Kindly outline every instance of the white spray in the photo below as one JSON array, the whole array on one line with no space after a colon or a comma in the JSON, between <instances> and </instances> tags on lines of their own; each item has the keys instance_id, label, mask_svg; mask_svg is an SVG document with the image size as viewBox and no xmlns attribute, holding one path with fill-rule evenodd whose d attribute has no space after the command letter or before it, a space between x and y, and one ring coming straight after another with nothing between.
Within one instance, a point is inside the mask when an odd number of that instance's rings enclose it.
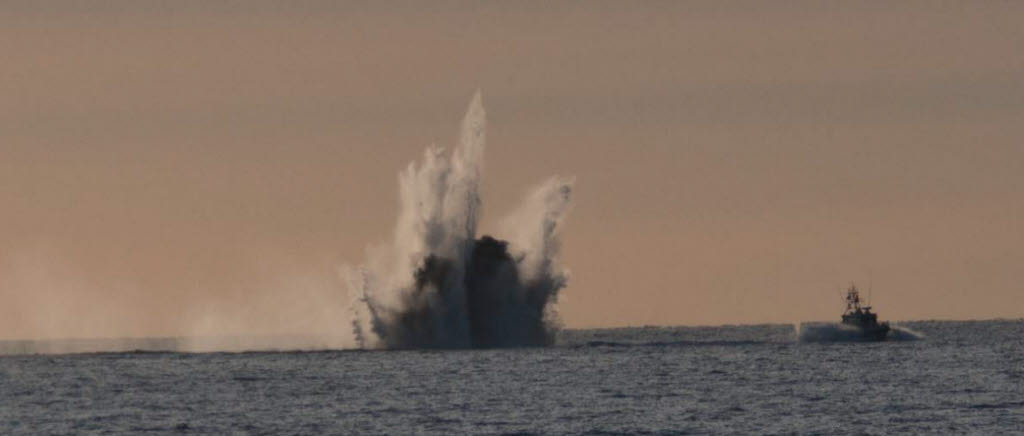
<instances>
[{"instance_id":1,"label":"white spray","mask_svg":"<svg viewBox=\"0 0 1024 436\"><path fill-rule=\"evenodd\" d=\"M422 347L457 348L548 345L552 341L555 327L551 306L567 282L567 272L557 264L559 229L570 205L572 179L554 177L543 184L501 226L511 235L511 243L485 236L477 240L477 224L481 201L479 193L486 128L485 112L478 92L474 97L463 120L458 145L448 158L440 147L428 147L421 163L412 163L399 175L400 211L393 245L370 256L370 262L362 267L345 270L353 305L353 333L361 346L397 348Z\"/></svg>"}]
</instances>

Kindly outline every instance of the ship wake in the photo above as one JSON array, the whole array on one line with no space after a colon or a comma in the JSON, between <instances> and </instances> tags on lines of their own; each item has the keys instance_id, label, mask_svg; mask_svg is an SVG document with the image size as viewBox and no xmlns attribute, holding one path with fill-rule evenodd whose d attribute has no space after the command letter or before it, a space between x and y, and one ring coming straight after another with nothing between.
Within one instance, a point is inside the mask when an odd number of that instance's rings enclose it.
<instances>
[{"instance_id":1,"label":"ship wake","mask_svg":"<svg viewBox=\"0 0 1024 436\"><path fill-rule=\"evenodd\" d=\"M362 348L480 348L550 345L559 324L553 306L568 280L568 273L558 262L560 228L571 203L572 179L553 177L529 194L519 209L502 222L508 241L476 234L481 205L480 189L486 129L485 112L478 92L474 97L463 120L458 144L449 155L436 146L427 149L420 163L411 163L400 175L400 212L392 244L371 250L367 264L343 270L352 301L354 337Z\"/></svg>"},{"instance_id":2,"label":"ship wake","mask_svg":"<svg viewBox=\"0 0 1024 436\"><path fill-rule=\"evenodd\" d=\"M812 322L796 324L797 341L803 343L862 342L869 341L859 328L836 323ZM893 325L885 337L885 341L912 341L925 338L923 334L904 327Z\"/></svg>"}]
</instances>

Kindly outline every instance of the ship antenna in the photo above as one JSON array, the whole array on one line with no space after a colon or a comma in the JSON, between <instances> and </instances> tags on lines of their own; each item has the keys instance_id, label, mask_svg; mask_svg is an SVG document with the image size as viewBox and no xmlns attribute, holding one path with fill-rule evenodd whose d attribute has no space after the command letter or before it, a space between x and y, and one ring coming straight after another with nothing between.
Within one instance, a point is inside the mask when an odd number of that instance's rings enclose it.
<instances>
[{"instance_id":1,"label":"ship antenna","mask_svg":"<svg viewBox=\"0 0 1024 436\"><path fill-rule=\"evenodd\" d=\"M869 289L868 302L867 300L868 306L870 306L872 301L873 281L873 275L871 270L869 269L868 274L869 272Z\"/></svg>"}]
</instances>

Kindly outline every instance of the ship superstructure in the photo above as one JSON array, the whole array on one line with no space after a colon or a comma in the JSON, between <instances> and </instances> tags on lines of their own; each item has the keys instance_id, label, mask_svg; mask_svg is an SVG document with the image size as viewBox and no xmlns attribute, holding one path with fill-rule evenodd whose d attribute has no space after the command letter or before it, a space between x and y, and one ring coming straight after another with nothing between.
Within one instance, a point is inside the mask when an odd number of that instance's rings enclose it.
<instances>
[{"instance_id":1,"label":"ship superstructure","mask_svg":"<svg viewBox=\"0 0 1024 436\"><path fill-rule=\"evenodd\" d=\"M861 305L861 297L857 286L852 283L846 294L846 309L842 316L842 324L858 328L862 333L866 340L873 340L877 341L885 339L890 329L888 323L879 323L877 319L877 314L871 312L871 306Z\"/></svg>"}]
</instances>

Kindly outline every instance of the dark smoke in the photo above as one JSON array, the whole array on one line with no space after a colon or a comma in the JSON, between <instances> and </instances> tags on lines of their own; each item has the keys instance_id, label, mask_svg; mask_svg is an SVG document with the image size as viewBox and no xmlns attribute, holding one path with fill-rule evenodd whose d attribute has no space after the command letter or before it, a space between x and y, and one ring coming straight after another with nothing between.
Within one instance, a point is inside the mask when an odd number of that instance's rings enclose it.
<instances>
[{"instance_id":1,"label":"dark smoke","mask_svg":"<svg viewBox=\"0 0 1024 436\"><path fill-rule=\"evenodd\" d=\"M468 318L469 347L484 348L515 346L542 346L552 344L556 325L545 317L546 305L555 297L560 284L556 286L546 282L522 283L519 276L517 262L509 252L508 242L485 236L474 242L468 271L464 277L465 301L465 314ZM434 296L438 296L440 301L447 301L454 296L445 293L457 286L445 286L449 280L460 280L454 274L453 260L429 255L415 273L415 285L391 323L380 323L375 326L375 332L388 348L422 348L457 345L437 341L437 321L445 322L442 331L455 331L464 321L453 317L461 314L448 312L446 307L436 307Z\"/></svg>"}]
</instances>

